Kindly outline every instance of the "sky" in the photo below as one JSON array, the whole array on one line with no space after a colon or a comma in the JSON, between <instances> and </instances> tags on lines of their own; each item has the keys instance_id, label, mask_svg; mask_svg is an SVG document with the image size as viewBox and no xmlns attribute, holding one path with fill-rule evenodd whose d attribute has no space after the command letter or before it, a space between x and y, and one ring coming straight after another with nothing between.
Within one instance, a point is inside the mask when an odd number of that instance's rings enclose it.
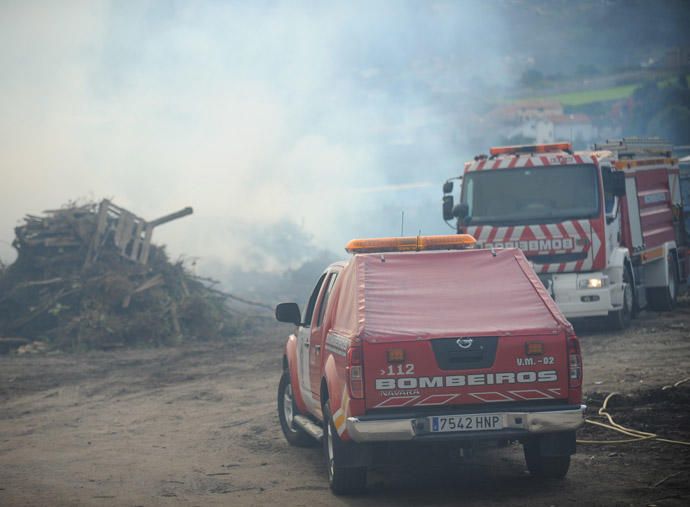
<instances>
[{"instance_id":1,"label":"sky","mask_svg":"<svg viewBox=\"0 0 690 507\"><path fill-rule=\"evenodd\" d=\"M474 46L472 26L480 11L440 2L167 2L99 1L73 2L3 1L0 5L0 157L0 259L11 262L13 229L26 213L36 214L72 201L111 199L148 220L191 205L195 215L158 228L153 241L166 244L173 258L179 255L278 270L307 256L297 245L284 248L292 253L284 257L281 246L261 236L271 234L290 242L289 228L302 232L303 249L324 248L339 251L352 236L399 235L403 211L405 233L438 233L448 229L440 218L440 187L444 179L456 173L464 157L450 140L448 112L439 111L423 82L434 69L427 55L467 54L467 68L481 55ZM276 255L251 256L261 244L270 244Z\"/></svg>"}]
</instances>

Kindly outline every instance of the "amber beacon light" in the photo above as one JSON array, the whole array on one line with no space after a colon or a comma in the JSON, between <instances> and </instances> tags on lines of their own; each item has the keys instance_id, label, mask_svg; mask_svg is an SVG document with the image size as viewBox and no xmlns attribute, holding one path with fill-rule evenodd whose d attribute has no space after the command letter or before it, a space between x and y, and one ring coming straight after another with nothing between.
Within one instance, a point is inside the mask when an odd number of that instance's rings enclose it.
<instances>
[{"instance_id":1,"label":"amber beacon light","mask_svg":"<svg viewBox=\"0 0 690 507\"><path fill-rule=\"evenodd\" d=\"M476 241L473 236L466 234L458 234L455 235L421 236L377 238L365 239L354 239L347 243L345 248L348 253L394 252L414 251L435 250L446 250L463 249L471 247L475 245Z\"/></svg>"},{"instance_id":2,"label":"amber beacon light","mask_svg":"<svg viewBox=\"0 0 690 507\"><path fill-rule=\"evenodd\" d=\"M548 153L561 151L572 152L572 144L565 142L561 142L559 143L554 143L534 145L526 145L508 146L494 147L490 148L490 154L493 156L510 154L531 153Z\"/></svg>"}]
</instances>

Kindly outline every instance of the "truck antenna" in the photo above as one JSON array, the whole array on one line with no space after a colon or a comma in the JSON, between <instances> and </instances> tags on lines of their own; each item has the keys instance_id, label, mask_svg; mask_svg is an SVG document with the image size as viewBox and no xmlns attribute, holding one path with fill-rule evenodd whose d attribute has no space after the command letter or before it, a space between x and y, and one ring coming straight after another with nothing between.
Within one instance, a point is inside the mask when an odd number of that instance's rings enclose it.
<instances>
[{"instance_id":1,"label":"truck antenna","mask_svg":"<svg viewBox=\"0 0 690 507\"><path fill-rule=\"evenodd\" d=\"M401 229L400 236L403 237L404 235L404 211L405 210L401 211Z\"/></svg>"}]
</instances>

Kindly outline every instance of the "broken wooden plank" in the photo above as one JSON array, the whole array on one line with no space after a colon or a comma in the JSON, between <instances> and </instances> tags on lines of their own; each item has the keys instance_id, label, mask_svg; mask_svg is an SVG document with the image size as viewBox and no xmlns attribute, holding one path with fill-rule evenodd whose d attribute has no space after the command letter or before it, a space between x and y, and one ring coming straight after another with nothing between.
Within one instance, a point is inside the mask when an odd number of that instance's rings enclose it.
<instances>
[{"instance_id":1,"label":"broken wooden plank","mask_svg":"<svg viewBox=\"0 0 690 507\"><path fill-rule=\"evenodd\" d=\"M161 274L157 274L137 287L127 295L124 297L122 304L122 308L128 308L131 301L131 297L135 294L148 290L164 283L164 278Z\"/></svg>"}]
</instances>

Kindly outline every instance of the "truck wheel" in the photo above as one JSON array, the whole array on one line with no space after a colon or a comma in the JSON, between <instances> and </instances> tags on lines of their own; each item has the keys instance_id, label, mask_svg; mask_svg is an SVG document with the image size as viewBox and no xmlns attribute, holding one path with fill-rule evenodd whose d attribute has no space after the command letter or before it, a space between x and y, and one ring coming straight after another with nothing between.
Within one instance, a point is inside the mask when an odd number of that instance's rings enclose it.
<instances>
[{"instance_id":1,"label":"truck wheel","mask_svg":"<svg viewBox=\"0 0 690 507\"><path fill-rule=\"evenodd\" d=\"M667 287L653 288L648 289L648 298L650 307L655 310L662 311L669 311L674 309L677 301L678 279L677 267L673 256L670 252L668 258L668 272L669 284Z\"/></svg>"},{"instance_id":2,"label":"truck wheel","mask_svg":"<svg viewBox=\"0 0 690 507\"><path fill-rule=\"evenodd\" d=\"M324 419L324 451L327 467L330 487L334 494L339 495L344 495L360 493L366 489L367 467L343 467L341 463L344 446L349 444L340 439L331 417L330 404L326 402L323 409Z\"/></svg>"},{"instance_id":3,"label":"truck wheel","mask_svg":"<svg viewBox=\"0 0 690 507\"><path fill-rule=\"evenodd\" d=\"M629 327L635 308L635 295L634 284L629 267L625 266L623 276L623 281L626 285L623 296L623 307L619 310L609 312L608 318L609 328L613 330L623 330Z\"/></svg>"},{"instance_id":4,"label":"truck wheel","mask_svg":"<svg viewBox=\"0 0 690 507\"><path fill-rule=\"evenodd\" d=\"M561 479L565 477L569 469L570 463L570 455L545 456L541 453L539 441L530 441L523 444L525 458L528 470L532 476L545 479Z\"/></svg>"},{"instance_id":5,"label":"truck wheel","mask_svg":"<svg viewBox=\"0 0 690 507\"><path fill-rule=\"evenodd\" d=\"M278 413L281 429L286 439L291 445L299 447L308 447L316 445L316 441L303 430L295 425L294 421L294 417L297 413L289 371L285 370L281 377L278 390Z\"/></svg>"}]
</instances>

